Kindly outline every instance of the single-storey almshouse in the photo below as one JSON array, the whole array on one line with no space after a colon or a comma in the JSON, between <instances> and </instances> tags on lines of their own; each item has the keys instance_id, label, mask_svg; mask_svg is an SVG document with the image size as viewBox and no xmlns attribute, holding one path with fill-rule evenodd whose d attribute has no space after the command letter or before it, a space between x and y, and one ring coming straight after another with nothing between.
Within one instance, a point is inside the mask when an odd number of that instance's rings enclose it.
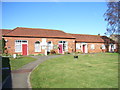
<instances>
[{"instance_id":1,"label":"single-storey almshouse","mask_svg":"<svg viewBox=\"0 0 120 90\"><path fill-rule=\"evenodd\" d=\"M66 52L72 53L73 52L91 53L104 52L111 51L113 52L117 50L117 46L115 42L112 40L111 42L109 38L105 36L95 35L76 34L72 34L66 33L60 30L42 29L32 28L28 28L18 27L12 30L2 29L1 28L2 32L2 38L4 38L6 42L7 53L12 54L16 53L19 54L23 55L36 54L44 54L49 53L54 51L54 53L58 53L63 54ZM102 38L105 37L107 38ZM108 47L109 49L106 48Z\"/></svg>"}]
</instances>

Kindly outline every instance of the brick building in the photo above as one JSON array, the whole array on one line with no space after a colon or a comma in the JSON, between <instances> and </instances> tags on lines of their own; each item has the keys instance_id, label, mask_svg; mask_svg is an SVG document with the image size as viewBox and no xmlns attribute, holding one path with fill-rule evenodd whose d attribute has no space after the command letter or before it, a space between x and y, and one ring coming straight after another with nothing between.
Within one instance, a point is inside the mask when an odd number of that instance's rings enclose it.
<instances>
[{"instance_id":1,"label":"brick building","mask_svg":"<svg viewBox=\"0 0 120 90\"><path fill-rule=\"evenodd\" d=\"M105 52L117 52L117 46L116 42L112 40L106 36L94 35L79 34L69 34L71 35L75 37L76 37L76 50L75 48L76 52L88 53L92 53Z\"/></svg>"},{"instance_id":2,"label":"brick building","mask_svg":"<svg viewBox=\"0 0 120 90\"><path fill-rule=\"evenodd\" d=\"M2 30L4 31L3 35L3 39L4 38L6 42L6 46L8 51L8 53L13 54L15 53L24 55L35 54L45 54L47 52L51 52L49 51L53 50L57 53L65 54L63 53L67 52L71 52L70 53L74 51L75 51L75 37L72 36L64 32L59 30L43 29L27 28L18 27L14 29L9 32L7 31Z\"/></svg>"},{"instance_id":3,"label":"brick building","mask_svg":"<svg viewBox=\"0 0 120 90\"><path fill-rule=\"evenodd\" d=\"M77 52L90 53L105 52L107 51L105 41L102 37L101 39L102 36L96 35L91 35L73 34L69 34L64 32L60 30L42 29L32 28L28 28L18 27L12 30L8 30L2 29L1 28L3 37L5 39L6 43L7 52L10 54L14 54L15 53L23 55L36 54L43 54L50 53L52 49L52 51L56 52L54 53L58 53L65 54L63 53L67 52L71 53L76 51ZM113 47L109 49L115 52L116 47L115 44L116 46L115 42L113 43L112 41ZM109 42L108 44L110 44Z\"/></svg>"}]
</instances>

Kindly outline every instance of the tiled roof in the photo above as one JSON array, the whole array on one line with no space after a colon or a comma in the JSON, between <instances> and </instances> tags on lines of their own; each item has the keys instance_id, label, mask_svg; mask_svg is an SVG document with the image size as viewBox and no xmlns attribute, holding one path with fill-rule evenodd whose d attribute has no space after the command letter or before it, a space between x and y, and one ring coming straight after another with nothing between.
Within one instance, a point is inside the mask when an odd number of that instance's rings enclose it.
<instances>
[{"instance_id":1,"label":"tiled roof","mask_svg":"<svg viewBox=\"0 0 120 90\"><path fill-rule=\"evenodd\" d=\"M32 28L16 27L18 28L13 29L12 32L11 32L7 34L4 35L7 36L24 36L37 37L52 37L65 38L76 38L74 37L73 36L66 33L60 30L44 29Z\"/></svg>"},{"instance_id":2,"label":"tiled roof","mask_svg":"<svg viewBox=\"0 0 120 90\"><path fill-rule=\"evenodd\" d=\"M81 34L69 34L71 35L75 37L76 37L76 41L81 42L104 42L104 40L100 37L102 36L97 35L93 35Z\"/></svg>"},{"instance_id":3,"label":"tiled roof","mask_svg":"<svg viewBox=\"0 0 120 90\"><path fill-rule=\"evenodd\" d=\"M12 31L13 30L7 29L0 29L0 30L2 33L2 35L4 35Z\"/></svg>"},{"instance_id":4,"label":"tiled roof","mask_svg":"<svg viewBox=\"0 0 120 90\"><path fill-rule=\"evenodd\" d=\"M107 43L118 43L108 37L106 36L101 36L102 39Z\"/></svg>"}]
</instances>

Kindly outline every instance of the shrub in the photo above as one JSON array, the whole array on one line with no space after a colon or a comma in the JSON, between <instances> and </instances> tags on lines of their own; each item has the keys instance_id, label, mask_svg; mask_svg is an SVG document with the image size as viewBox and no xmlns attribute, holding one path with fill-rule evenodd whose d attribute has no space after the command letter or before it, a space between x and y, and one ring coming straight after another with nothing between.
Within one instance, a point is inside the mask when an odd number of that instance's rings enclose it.
<instances>
[{"instance_id":1,"label":"shrub","mask_svg":"<svg viewBox=\"0 0 120 90\"><path fill-rule=\"evenodd\" d=\"M65 52L65 54L70 54L70 52Z\"/></svg>"},{"instance_id":2,"label":"shrub","mask_svg":"<svg viewBox=\"0 0 120 90\"><path fill-rule=\"evenodd\" d=\"M34 54L29 54L29 56L34 56Z\"/></svg>"},{"instance_id":3,"label":"shrub","mask_svg":"<svg viewBox=\"0 0 120 90\"><path fill-rule=\"evenodd\" d=\"M43 56L45 54L38 54L38 56Z\"/></svg>"},{"instance_id":4,"label":"shrub","mask_svg":"<svg viewBox=\"0 0 120 90\"><path fill-rule=\"evenodd\" d=\"M51 50L50 52L51 54L55 54L57 53L53 50Z\"/></svg>"},{"instance_id":5,"label":"shrub","mask_svg":"<svg viewBox=\"0 0 120 90\"><path fill-rule=\"evenodd\" d=\"M12 55L7 53L6 55L6 53L2 53L2 56L12 56Z\"/></svg>"},{"instance_id":6,"label":"shrub","mask_svg":"<svg viewBox=\"0 0 120 90\"><path fill-rule=\"evenodd\" d=\"M79 52L75 52L75 54L82 54L82 52L78 51Z\"/></svg>"},{"instance_id":7,"label":"shrub","mask_svg":"<svg viewBox=\"0 0 120 90\"><path fill-rule=\"evenodd\" d=\"M24 55L18 54L15 55L18 56L22 56Z\"/></svg>"}]
</instances>

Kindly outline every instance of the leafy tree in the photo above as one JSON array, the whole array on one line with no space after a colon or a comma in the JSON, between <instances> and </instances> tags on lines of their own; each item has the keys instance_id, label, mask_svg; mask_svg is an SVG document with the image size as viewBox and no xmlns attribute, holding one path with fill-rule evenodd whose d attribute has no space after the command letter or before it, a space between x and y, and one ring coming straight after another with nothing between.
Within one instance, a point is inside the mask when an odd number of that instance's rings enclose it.
<instances>
[{"instance_id":1,"label":"leafy tree","mask_svg":"<svg viewBox=\"0 0 120 90\"><path fill-rule=\"evenodd\" d=\"M2 38L2 52L3 54L6 49L5 46L6 44L4 38Z\"/></svg>"},{"instance_id":2,"label":"leafy tree","mask_svg":"<svg viewBox=\"0 0 120 90\"><path fill-rule=\"evenodd\" d=\"M120 12L120 2L116 2L115 0L109 0L109 3L108 1L107 6L108 8L104 14L105 20L106 21L108 22L107 26L107 30L106 28L107 32L104 34L111 34L109 35L120 33L120 29L119 25L118 25L120 21L119 22L120 14L119 16Z\"/></svg>"}]
</instances>

